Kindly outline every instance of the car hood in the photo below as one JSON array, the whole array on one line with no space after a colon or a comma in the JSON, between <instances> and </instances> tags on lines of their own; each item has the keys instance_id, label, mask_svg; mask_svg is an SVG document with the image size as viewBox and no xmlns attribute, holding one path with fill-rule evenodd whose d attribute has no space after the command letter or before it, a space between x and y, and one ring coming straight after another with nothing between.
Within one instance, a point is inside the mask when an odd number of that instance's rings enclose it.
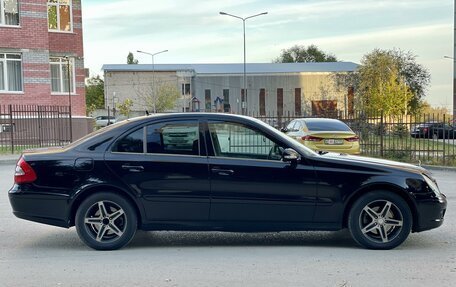
<instances>
[{"instance_id":1,"label":"car hood","mask_svg":"<svg viewBox=\"0 0 456 287\"><path fill-rule=\"evenodd\" d=\"M321 155L322 158L334 160L342 163L343 162L351 164L355 164L368 165L373 168L378 167L382 168L396 169L420 174L424 173L429 174L429 172L423 167L411 164L405 163L389 160L360 156L349 155L337 153L328 153Z\"/></svg>"}]
</instances>

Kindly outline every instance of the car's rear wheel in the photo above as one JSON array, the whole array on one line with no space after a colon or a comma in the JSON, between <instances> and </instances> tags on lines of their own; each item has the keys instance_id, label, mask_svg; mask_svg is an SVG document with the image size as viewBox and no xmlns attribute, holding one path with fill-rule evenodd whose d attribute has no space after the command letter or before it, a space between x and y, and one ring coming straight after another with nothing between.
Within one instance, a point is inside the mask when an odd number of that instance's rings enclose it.
<instances>
[{"instance_id":1,"label":"car's rear wheel","mask_svg":"<svg viewBox=\"0 0 456 287\"><path fill-rule=\"evenodd\" d=\"M354 240L361 245L370 249L391 249L396 247L405 241L411 231L412 223L412 215L409 207L406 201L398 195L391 192L383 191L374 191L366 194L359 198L353 205L349 213L348 222L349 229Z\"/></svg>"},{"instance_id":2,"label":"car's rear wheel","mask_svg":"<svg viewBox=\"0 0 456 287\"><path fill-rule=\"evenodd\" d=\"M81 240L90 247L97 250L112 250L121 248L130 242L136 232L137 226L137 216L134 209L127 199L117 194L113 193L102 192L92 195L83 201L77 210L75 220L76 230Z\"/></svg>"}]
</instances>

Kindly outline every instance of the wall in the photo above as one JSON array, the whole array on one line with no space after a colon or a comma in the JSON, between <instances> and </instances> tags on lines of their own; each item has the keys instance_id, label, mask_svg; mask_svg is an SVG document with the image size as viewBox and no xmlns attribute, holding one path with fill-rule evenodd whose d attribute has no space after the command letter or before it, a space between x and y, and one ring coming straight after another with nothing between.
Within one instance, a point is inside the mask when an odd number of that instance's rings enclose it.
<instances>
[{"instance_id":1,"label":"wall","mask_svg":"<svg viewBox=\"0 0 456 287\"><path fill-rule=\"evenodd\" d=\"M49 56L61 56L66 55L79 58L76 62L76 94L72 96L72 111L75 116L85 116L85 98L83 48L83 39L81 9L81 0L73 0L73 32L67 33L49 32L47 17L47 0L27 0L20 2L20 26L16 27L0 26L0 52L18 52L22 54L23 85L23 92L16 93L0 92L0 105L19 104L58 105L65 106L69 104L68 94L51 95L51 77L49 61Z\"/></svg>"}]
</instances>

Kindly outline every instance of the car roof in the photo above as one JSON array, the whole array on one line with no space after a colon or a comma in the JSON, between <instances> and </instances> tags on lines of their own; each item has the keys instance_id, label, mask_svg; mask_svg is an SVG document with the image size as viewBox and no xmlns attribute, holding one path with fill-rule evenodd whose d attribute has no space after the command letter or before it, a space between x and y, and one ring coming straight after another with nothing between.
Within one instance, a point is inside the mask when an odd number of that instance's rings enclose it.
<instances>
[{"instance_id":1,"label":"car roof","mask_svg":"<svg viewBox=\"0 0 456 287\"><path fill-rule=\"evenodd\" d=\"M341 121L336 119L324 118L300 118L295 120L301 121L306 123L323 122L343 122Z\"/></svg>"}]
</instances>

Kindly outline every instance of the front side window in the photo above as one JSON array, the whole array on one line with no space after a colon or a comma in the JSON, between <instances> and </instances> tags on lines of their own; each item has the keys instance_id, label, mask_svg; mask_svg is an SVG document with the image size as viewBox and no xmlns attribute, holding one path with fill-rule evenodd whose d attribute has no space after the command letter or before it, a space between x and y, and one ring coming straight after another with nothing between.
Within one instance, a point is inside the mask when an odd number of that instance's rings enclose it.
<instances>
[{"instance_id":1,"label":"front side window","mask_svg":"<svg viewBox=\"0 0 456 287\"><path fill-rule=\"evenodd\" d=\"M48 26L49 30L54 31L61 31L68 32L72 31L72 0L48 0L47 9L48 7Z\"/></svg>"},{"instance_id":2,"label":"front side window","mask_svg":"<svg viewBox=\"0 0 456 287\"><path fill-rule=\"evenodd\" d=\"M23 90L22 85L23 87L22 78L22 63L20 54L12 54L0 53L0 91L10 91L17 92Z\"/></svg>"},{"instance_id":3,"label":"front side window","mask_svg":"<svg viewBox=\"0 0 456 287\"><path fill-rule=\"evenodd\" d=\"M183 122L178 122L170 122L154 124L147 126L146 138L147 142L147 153L151 153L187 155L200 155L199 146L200 148L199 139L199 127L197 121Z\"/></svg>"},{"instance_id":4,"label":"front side window","mask_svg":"<svg viewBox=\"0 0 456 287\"><path fill-rule=\"evenodd\" d=\"M75 93L75 87L74 82L75 84L74 73L74 59L70 57L69 61L63 57L54 57L50 59L51 75L52 93L68 93L70 89L72 93Z\"/></svg>"},{"instance_id":5,"label":"front side window","mask_svg":"<svg viewBox=\"0 0 456 287\"><path fill-rule=\"evenodd\" d=\"M0 25L5 25L18 26L19 24L19 4L18 0L0 0Z\"/></svg>"},{"instance_id":6,"label":"front side window","mask_svg":"<svg viewBox=\"0 0 456 287\"><path fill-rule=\"evenodd\" d=\"M267 137L262 133L249 127L236 123L221 122L219 123L209 123L209 128L214 149L215 155L222 157L255 159L270 160L281 160L282 150L278 145Z\"/></svg>"}]
</instances>

